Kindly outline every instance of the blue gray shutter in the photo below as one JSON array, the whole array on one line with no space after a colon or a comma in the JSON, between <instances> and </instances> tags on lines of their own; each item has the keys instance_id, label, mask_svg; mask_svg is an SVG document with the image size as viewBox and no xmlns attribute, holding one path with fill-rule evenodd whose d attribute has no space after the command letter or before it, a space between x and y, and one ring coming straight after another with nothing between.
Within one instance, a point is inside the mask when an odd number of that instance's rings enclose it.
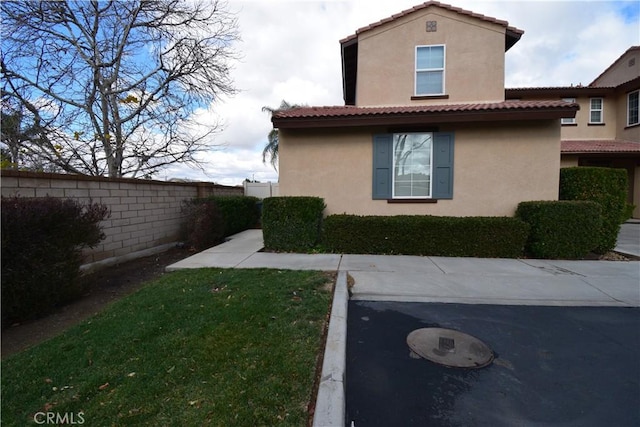
<instances>
[{"instance_id":1,"label":"blue gray shutter","mask_svg":"<svg viewBox=\"0 0 640 427\"><path fill-rule=\"evenodd\" d=\"M433 161L433 190L432 198L437 199L453 199L453 178L454 134L447 132L438 132L434 134Z\"/></svg>"},{"instance_id":2,"label":"blue gray shutter","mask_svg":"<svg viewBox=\"0 0 640 427\"><path fill-rule=\"evenodd\" d=\"M373 178L372 199L390 199L392 196L392 166L393 134L380 134L373 137Z\"/></svg>"}]
</instances>

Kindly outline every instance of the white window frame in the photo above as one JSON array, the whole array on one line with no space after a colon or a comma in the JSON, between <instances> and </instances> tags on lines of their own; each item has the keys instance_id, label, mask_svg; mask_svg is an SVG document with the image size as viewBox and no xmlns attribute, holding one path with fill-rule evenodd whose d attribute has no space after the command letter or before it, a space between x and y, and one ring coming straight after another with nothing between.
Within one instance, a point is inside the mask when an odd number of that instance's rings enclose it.
<instances>
[{"instance_id":1,"label":"white window frame","mask_svg":"<svg viewBox=\"0 0 640 427\"><path fill-rule=\"evenodd\" d=\"M414 58L414 96L438 96L445 95L446 91L446 45L442 44L438 44L436 45L419 45L415 47ZM426 72L431 70L431 72L438 71L442 71L442 91L439 93L418 93L418 72ZM418 68L418 52L419 48L425 48L428 47L443 47L443 64L442 68Z\"/></svg>"},{"instance_id":2,"label":"white window frame","mask_svg":"<svg viewBox=\"0 0 640 427\"><path fill-rule=\"evenodd\" d=\"M572 118L561 118L561 124L563 125L572 124L576 124L576 118L574 117L570 117ZM571 103L575 103L576 102L576 98L562 98L563 101Z\"/></svg>"},{"instance_id":3,"label":"white window frame","mask_svg":"<svg viewBox=\"0 0 640 427\"><path fill-rule=\"evenodd\" d=\"M392 139L392 163L391 161L392 174L391 191L392 199L431 199L433 196L433 159L434 137L434 132L401 132L399 133L394 133ZM429 181L428 196L416 196L396 195L396 148L395 146L396 138L401 135L430 135L431 141L429 151L429 163L428 167L429 173ZM411 182L412 191L413 193L413 179Z\"/></svg>"},{"instance_id":4,"label":"white window frame","mask_svg":"<svg viewBox=\"0 0 640 427\"><path fill-rule=\"evenodd\" d=\"M589 110L589 124L604 124L604 98L600 97L593 97L589 99L590 112ZM600 108L594 108L593 103L594 100L600 100ZM594 122L593 117L593 113L598 111L599 115L599 120Z\"/></svg>"},{"instance_id":5,"label":"white window frame","mask_svg":"<svg viewBox=\"0 0 640 427\"><path fill-rule=\"evenodd\" d=\"M627 94L627 126L634 126L640 124L640 90L636 90L631 92ZM638 111L637 116L638 116L637 121L632 123L631 120L631 95L634 95L632 94L637 94L637 99L635 109Z\"/></svg>"}]
</instances>

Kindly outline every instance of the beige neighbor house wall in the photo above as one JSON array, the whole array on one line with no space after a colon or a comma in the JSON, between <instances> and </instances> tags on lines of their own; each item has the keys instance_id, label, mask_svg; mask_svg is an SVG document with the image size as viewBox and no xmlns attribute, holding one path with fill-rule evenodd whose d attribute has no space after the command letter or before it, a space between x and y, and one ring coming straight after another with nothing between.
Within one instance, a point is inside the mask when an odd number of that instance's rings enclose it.
<instances>
[{"instance_id":1,"label":"beige neighbor house wall","mask_svg":"<svg viewBox=\"0 0 640 427\"><path fill-rule=\"evenodd\" d=\"M629 81L640 76L640 46L634 46L630 48L617 60L590 84L590 86L603 87L613 87Z\"/></svg>"},{"instance_id":2,"label":"beige neighbor house wall","mask_svg":"<svg viewBox=\"0 0 640 427\"><path fill-rule=\"evenodd\" d=\"M623 140L640 142L640 125L631 126L627 126L628 120L628 92L623 92L617 99L617 127L616 138Z\"/></svg>"},{"instance_id":3,"label":"beige neighbor house wall","mask_svg":"<svg viewBox=\"0 0 640 427\"><path fill-rule=\"evenodd\" d=\"M90 201L105 204L111 212L110 217L101 223L106 238L94 248L85 250L84 255L85 269L92 269L159 252L167 249L179 240L182 221L181 205L183 201L198 197L205 197L211 195L243 195L243 187L231 187L199 182L183 183L133 179L122 179L43 173L23 172L3 170L1 184L2 196L72 198L84 203Z\"/></svg>"},{"instance_id":4,"label":"beige neighbor house wall","mask_svg":"<svg viewBox=\"0 0 640 427\"><path fill-rule=\"evenodd\" d=\"M618 103L616 98L610 96L606 97L591 97L586 96L582 97L577 97L575 101L579 104L580 109L576 114L575 121L576 125L569 125L563 124L561 134L562 140L583 140L587 139L594 140L611 140L616 138L616 133L618 126ZM590 116L590 108L591 98L603 98L603 124L589 124Z\"/></svg>"},{"instance_id":5,"label":"beige neighbor house wall","mask_svg":"<svg viewBox=\"0 0 640 427\"><path fill-rule=\"evenodd\" d=\"M557 120L511 123L490 123L467 125L441 126L440 131L455 131L453 200L440 200L436 203L389 203L385 200L372 200L372 135L387 132L384 128L314 130L281 130L279 143L280 181L280 193L284 196L316 196L324 198L327 207L325 214L391 215L406 214L422 214L444 216L512 216L519 202L530 200L557 200L560 162L559 129Z\"/></svg>"},{"instance_id":6,"label":"beige neighbor house wall","mask_svg":"<svg viewBox=\"0 0 640 427\"><path fill-rule=\"evenodd\" d=\"M356 106L371 106L441 104L468 102L504 101L505 27L435 6L431 7L406 15L358 35L358 70L356 94ZM445 45L445 93L449 99L410 100L415 94L415 63L416 45ZM426 21L437 21L437 32L426 32Z\"/></svg>"}]
</instances>

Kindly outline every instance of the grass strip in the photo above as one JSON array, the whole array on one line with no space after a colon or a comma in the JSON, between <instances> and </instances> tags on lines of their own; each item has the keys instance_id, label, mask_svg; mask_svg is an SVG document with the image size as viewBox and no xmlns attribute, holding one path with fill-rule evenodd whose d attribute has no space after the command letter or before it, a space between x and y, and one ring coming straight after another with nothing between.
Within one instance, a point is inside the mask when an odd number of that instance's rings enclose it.
<instances>
[{"instance_id":1,"label":"grass strip","mask_svg":"<svg viewBox=\"0 0 640 427\"><path fill-rule=\"evenodd\" d=\"M329 277L324 273L259 269L253 270L200 269L175 272L149 283L138 292L112 305L101 313L69 330L62 335L31 349L8 358L2 362L2 425L35 425L48 413L93 426L153 425L270 426L277 425L304 426L307 422L307 410L313 389L315 369L322 345L322 337L330 302Z\"/></svg>"}]
</instances>

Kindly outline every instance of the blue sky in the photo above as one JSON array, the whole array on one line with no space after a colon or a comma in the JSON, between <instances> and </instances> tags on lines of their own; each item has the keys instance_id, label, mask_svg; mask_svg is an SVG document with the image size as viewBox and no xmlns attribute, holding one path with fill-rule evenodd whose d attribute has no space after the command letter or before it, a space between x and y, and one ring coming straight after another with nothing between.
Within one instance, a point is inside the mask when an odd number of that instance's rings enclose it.
<instances>
[{"instance_id":1,"label":"blue sky","mask_svg":"<svg viewBox=\"0 0 640 427\"><path fill-rule=\"evenodd\" d=\"M249 1L229 0L229 8L237 13L242 41L236 46L243 58L234 67L233 78L240 93L200 111L197 119L203 123L218 120L225 124L225 130L216 136L215 143L221 147L204 156L206 173L177 165L168 169L155 178L161 179L182 178L211 181L229 185L239 184L246 178L263 181L277 181L277 174L270 165L262 163L261 152L271 125L268 114L261 111L263 106L277 107L283 99L291 103L314 105L343 105L339 40L354 33L357 29L419 4L420 0L332 0L323 2L310 0L259 0ZM460 0L442 2L504 20L525 32L520 41L506 53L506 87L587 85L632 45L640 45L640 1L504 1Z\"/></svg>"}]
</instances>

